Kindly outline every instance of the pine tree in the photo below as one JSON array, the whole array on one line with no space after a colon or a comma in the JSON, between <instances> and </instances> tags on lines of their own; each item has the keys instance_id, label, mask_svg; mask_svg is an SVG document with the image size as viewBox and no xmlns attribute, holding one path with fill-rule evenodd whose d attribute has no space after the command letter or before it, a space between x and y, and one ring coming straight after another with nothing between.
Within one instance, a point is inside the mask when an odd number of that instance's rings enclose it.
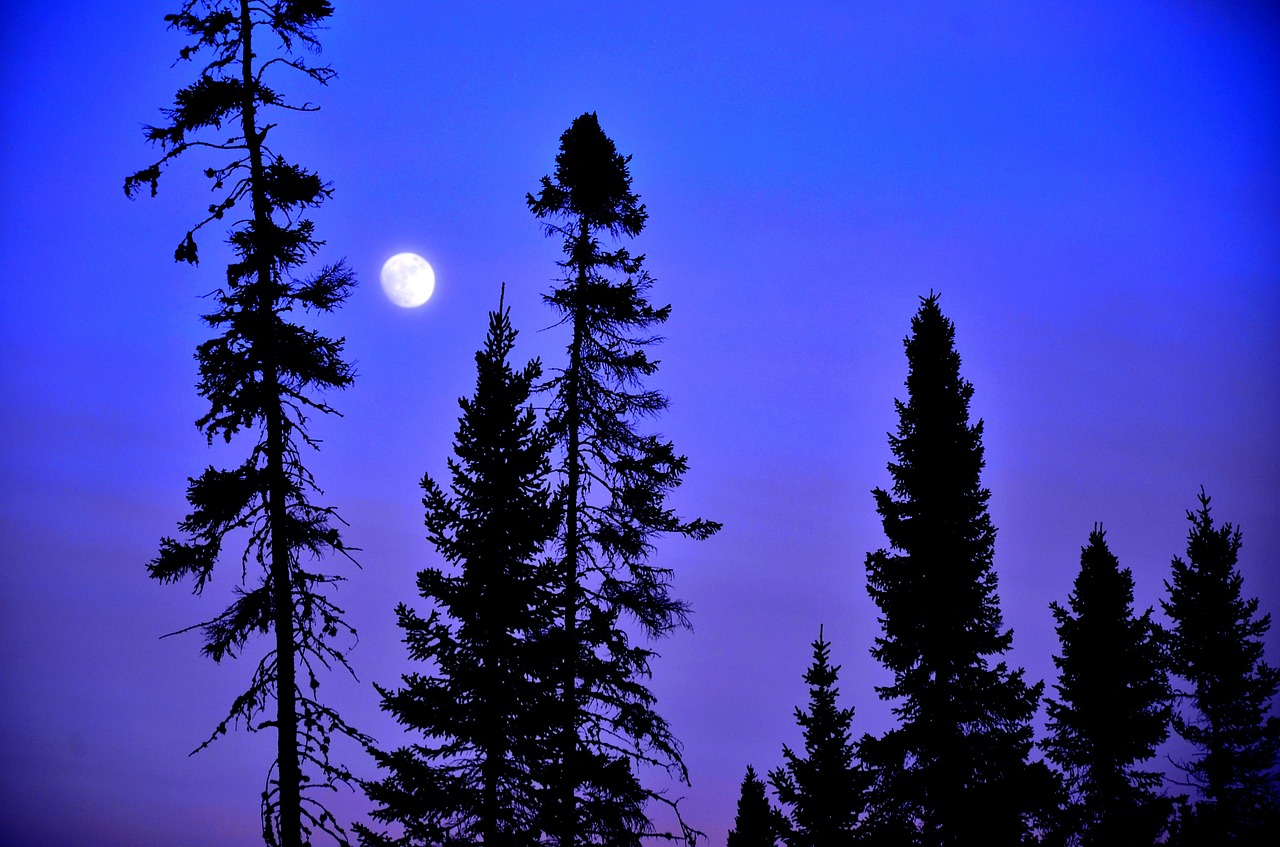
<instances>
[{"instance_id":1,"label":"pine tree","mask_svg":"<svg viewBox=\"0 0 1280 847\"><path fill-rule=\"evenodd\" d=\"M1170 817L1171 803L1155 791L1162 781L1161 772L1137 769L1168 736L1171 698L1158 627L1152 622L1150 609L1137 617L1133 611L1133 578L1106 546L1105 533L1096 525L1081 553L1081 564L1067 608L1052 603L1062 654L1053 659L1061 675L1056 687L1060 700L1048 700L1050 738L1042 743L1049 759L1064 770L1072 797L1062 831L1084 845L1153 845Z\"/></svg>"},{"instance_id":2,"label":"pine tree","mask_svg":"<svg viewBox=\"0 0 1280 847\"><path fill-rule=\"evenodd\" d=\"M796 708L795 717L803 731L804 754L800 755L783 746L784 766L770 772L770 780L781 803L790 810L783 838L788 847L836 847L857 843L859 816L865 802L866 779L858 764L851 735L852 708L839 708L836 703L839 693L836 684L840 667L829 665L830 644L824 641L821 626L819 638L813 644L813 663L804 676L810 692L809 713Z\"/></svg>"},{"instance_id":3,"label":"pine tree","mask_svg":"<svg viewBox=\"0 0 1280 847\"><path fill-rule=\"evenodd\" d=\"M333 644L340 632L354 633L322 589L342 578L305 564L333 553L349 557L330 508L313 502L320 490L302 461L301 448L318 446L306 428L310 414L334 412L318 394L350 385L354 373L341 357L343 344L285 319L294 311L330 312L343 302L355 280L341 261L302 279L294 276L319 250L312 223L302 216L332 193L317 175L269 151L266 140L274 125L265 118L270 110L312 111L312 105L291 103L265 80L287 67L322 85L334 76L330 67L310 65L297 49L319 51L315 31L333 11L328 0L259 3L248 0L189 0L165 20L193 40L179 52L181 61L205 58L197 80L178 92L164 126L147 128L147 138L165 151L160 160L125 179L125 193L132 197L145 185L154 197L163 170L177 157L196 149L228 157L204 171L217 195L206 216L189 231L174 254L176 260L197 263L196 232L238 207L248 207L228 238L236 259L227 269L225 284L211 295L216 308L203 319L221 334L198 346L199 391L211 408L197 423L211 444L216 436L228 442L244 430L256 434L247 459L231 471L209 468L189 483L187 495L192 511L179 525L188 540L162 539L160 554L149 564L150 576L167 583L193 577L195 593L203 592L230 536L245 537L237 599L221 614L202 624L205 654L217 661L240 652L255 633L272 633L274 647L259 664L248 687L202 748L241 720L252 731L271 726L278 736L277 755L261 801L265 842L299 847L316 827L345 843L345 835L330 813L305 791L350 783L350 774L328 758L334 734L364 738L316 698L319 670L337 663L350 671L344 650ZM276 707L270 720L256 721L273 699ZM262 568L250 580L250 564Z\"/></svg>"},{"instance_id":4,"label":"pine tree","mask_svg":"<svg viewBox=\"0 0 1280 847\"><path fill-rule=\"evenodd\" d=\"M652 282L639 257L623 248L605 250L599 238L635 237L642 231L648 214L632 190L628 165L591 112L576 118L562 137L554 177L543 177L538 195L527 195L528 205L550 234L564 237L563 279L545 298L571 330L567 362L545 386L551 396L549 426L559 446L565 513L559 536L561 556L559 621L556 629L560 699L558 758L548 829L561 847L585 843L634 844L653 828L644 811L649 800L675 804L639 782L638 766L654 765L687 782L679 746L646 686L654 651L634 643L622 623L629 618L651 639L687 625L687 606L670 595L671 570L650 562L656 537L667 533L702 539L719 529L712 521L679 519L665 500L680 483L688 463L667 440L637 431L641 420L659 414L668 402L662 394L641 385L658 367L647 351L659 339L650 332L668 318L669 307L654 308L646 297ZM680 821L686 840L694 834Z\"/></svg>"},{"instance_id":5,"label":"pine tree","mask_svg":"<svg viewBox=\"0 0 1280 847\"><path fill-rule=\"evenodd\" d=\"M403 603L396 611L412 660L429 663L430 671L405 675L400 690L379 689L386 710L427 740L391 753L375 752L375 758L390 774L380 782L366 784L367 793L379 806L372 816L381 822L400 824L404 835L394 838L357 826L365 845L531 845L539 843L537 812L542 771L545 703L555 696L539 663L543 635L552 624L543 551L555 534L560 516L550 486L550 440L529 405L530 388L542 377L536 360L517 373L507 362L516 336L505 309L491 314L485 348L476 355L478 373L474 398L459 400L462 411L450 466L452 497L427 475L422 481L429 539L454 572L431 567L418 572L418 591L436 606L426 619Z\"/></svg>"},{"instance_id":6,"label":"pine tree","mask_svg":"<svg viewBox=\"0 0 1280 847\"><path fill-rule=\"evenodd\" d=\"M1264 637L1270 626L1270 614L1258 615L1259 599L1243 599L1242 577L1236 567L1242 540L1241 531L1229 523L1214 527L1209 498L1201 488L1198 511L1186 513L1190 523L1186 561L1176 556L1172 563L1172 583L1165 583L1170 599L1161 605L1173 623L1170 644L1172 670L1190 686L1181 696L1190 708L1190 717L1174 712L1174 728L1200 755L1180 766L1201 797L1183 835L1192 844L1270 845L1280 830L1280 720L1269 713L1280 683L1280 671L1264 663Z\"/></svg>"},{"instance_id":7,"label":"pine tree","mask_svg":"<svg viewBox=\"0 0 1280 847\"><path fill-rule=\"evenodd\" d=\"M883 632L871 653L893 673L893 684L876 689L882 698L895 700L900 725L879 739L864 739L862 757L876 773L871 816L879 827L896 828L895 836L928 845L1016 845L1025 838L1029 817L1052 804L1052 776L1042 764L1028 765L1033 716L1043 686L1025 684L1022 669L1010 670L1003 661L991 663L1011 648L1012 632L1003 629L993 562L995 531L987 511L989 492L980 485L983 466L982 421L970 425L968 411L974 387L960 376L960 358L954 347L954 329L933 295L923 299L905 343L909 367L906 402L896 402L900 425L889 443L896 460L888 466L894 481L892 493L876 488L874 495L892 551L880 550L867 555L868 591L880 609Z\"/></svg>"},{"instance_id":8,"label":"pine tree","mask_svg":"<svg viewBox=\"0 0 1280 847\"><path fill-rule=\"evenodd\" d=\"M733 829L728 832L726 847L775 847L777 842L778 814L766 797L764 782L759 779L753 767L749 765L742 782Z\"/></svg>"}]
</instances>

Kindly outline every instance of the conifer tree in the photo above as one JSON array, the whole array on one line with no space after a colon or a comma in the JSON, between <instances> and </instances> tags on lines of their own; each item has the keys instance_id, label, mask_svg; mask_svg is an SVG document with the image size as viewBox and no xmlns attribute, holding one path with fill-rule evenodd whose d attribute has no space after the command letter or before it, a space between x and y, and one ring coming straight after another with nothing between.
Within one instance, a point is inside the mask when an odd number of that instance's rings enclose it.
<instances>
[{"instance_id":1,"label":"conifer tree","mask_svg":"<svg viewBox=\"0 0 1280 847\"><path fill-rule=\"evenodd\" d=\"M545 225L546 233L564 238L563 278L545 298L571 330L566 362L545 385L551 397L548 426L557 439L565 509L560 531L559 616L552 646L559 661L560 716L548 830L560 847L589 843L634 844L653 829L644 810L650 800L676 804L642 784L638 770L643 764L658 767L687 782L679 746L646 686L654 651L632 641L623 621L630 620L650 639L687 625L687 606L669 594L671 570L650 561L655 539L664 533L704 539L719 528L714 522L680 519L665 501L680 482L688 464L670 442L639 430L641 422L666 408L666 396L642 384L658 367L648 352L659 339L652 331L667 319L670 307L655 308L646 297L652 283L640 257L621 247L606 249L600 239L633 238L642 231L648 214L631 187L628 161L601 129L594 112L577 117L562 137L553 177L543 177L539 194L526 197L530 209ZM684 838L694 833L680 821Z\"/></svg>"},{"instance_id":2,"label":"conifer tree","mask_svg":"<svg viewBox=\"0 0 1280 847\"><path fill-rule=\"evenodd\" d=\"M462 411L450 465L451 496L428 475L422 481L429 539L452 569L426 568L417 575L418 592L436 606L426 619L403 603L396 610L412 660L429 663L427 671L405 675L400 690L379 689L385 709L426 740L390 753L374 752L379 765L391 773L380 782L366 784L366 792L379 806L373 818L400 826L403 834L395 838L358 826L365 845L533 845L539 843L538 820L546 703L556 694L539 662L543 636L552 624L543 550L556 533L559 517L550 482L550 440L527 402L542 369L536 360L515 372L507 362L516 336L505 309L490 314L486 346L478 353L475 397L459 401Z\"/></svg>"},{"instance_id":3,"label":"conifer tree","mask_svg":"<svg viewBox=\"0 0 1280 847\"><path fill-rule=\"evenodd\" d=\"M209 584L225 543L243 542L237 598L225 611L203 624L204 653L217 661L240 652L255 633L271 634L274 646L258 665L249 686L201 749L240 720L252 731L271 727L277 734L277 755L262 796L263 832L267 844L300 847L316 827L345 843L345 834L329 812L306 791L350 782L350 774L328 757L334 734L364 739L316 696L320 670L337 663L350 671L344 649L334 644L340 633L354 634L323 589L342 578L308 563L334 553L349 557L332 508L314 502L320 490L302 460L302 448L318 446L307 427L309 416L334 411L319 395L351 384L353 371L341 357L343 344L287 319L296 311L330 312L343 302L355 280L343 263L329 265L306 277L295 276L320 248L306 212L330 196L330 188L314 173L287 161L267 147L271 111L313 111L312 105L292 102L266 81L288 69L323 85L334 76L330 67L311 65L299 50L319 51L316 30L333 11L328 0L187 0L166 21L191 39L179 59L203 61L196 81L178 92L162 126L147 128L147 139L164 150L161 159L124 180L130 198L146 185L154 197L163 170L177 157L195 152L221 158L204 170L216 195L206 217L189 230L174 254L176 260L197 263L196 232L242 208L228 239L235 256L204 320L220 334L198 346L199 392L211 405L197 424L210 442L249 432L252 444L245 462L229 471L211 467L189 482L187 497L192 511L179 525L187 540L162 539L160 554L149 564L150 576L167 583L192 577L196 594Z\"/></svg>"},{"instance_id":4,"label":"conifer tree","mask_svg":"<svg viewBox=\"0 0 1280 847\"><path fill-rule=\"evenodd\" d=\"M1214 527L1209 498L1201 488L1198 511L1186 513L1191 524L1185 561L1177 556L1172 561L1172 583L1165 583L1170 598L1161 605L1173 624L1170 640L1171 667L1189 686L1180 694L1189 714L1174 713L1174 729L1199 752L1195 758L1181 764L1187 779L1202 795L1182 833L1187 844L1252 845L1271 844L1280 829L1280 719L1269 713L1280 683L1280 671L1264 662L1264 637L1271 623L1270 614L1258 615L1258 598L1244 599L1242 577L1237 568L1242 532L1230 523Z\"/></svg>"},{"instance_id":5,"label":"conifer tree","mask_svg":"<svg viewBox=\"0 0 1280 847\"><path fill-rule=\"evenodd\" d=\"M771 805L766 796L764 782L759 779L753 767L749 765L742 783L733 828L728 833L726 847L776 847L778 824L777 811Z\"/></svg>"},{"instance_id":6,"label":"conifer tree","mask_svg":"<svg viewBox=\"0 0 1280 847\"><path fill-rule=\"evenodd\" d=\"M1033 716L1043 685L1027 685L1021 669L1011 670L999 658L1011 648L1012 632L1003 628L993 561L995 530L987 511L989 492L980 485L983 466L982 422L968 423L973 385L962 378L952 323L941 313L936 294L923 299L905 343L908 362L907 401L895 403L900 418L896 436L890 435L892 491L873 491L891 549L867 555L868 590L881 612L882 634L871 653L893 673L893 684L876 689L883 699L895 700L900 725L880 738L863 740L861 755L875 772L871 818L898 837L926 845L1013 845L1025 839L1030 818L1052 805L1052 774L1041 764L1029 765Z\"/></svg>"},{"instance_id":7,"label":"conifer tree","mask_svg":"<svg viewBox=\"0 0 1280 847\"><path fill-rule=\"evenodd\" d=\"M783 746L784 765L770 772L770 780L781 804L789 811L783 836L787 847L837 847L857 843L859 817L865 802L866 779L857 762L851 734L852 708L838 708L838 667L829 664L830 644L824 641L821 626L819 638L813 644L813 663L804 675L810 694L809 712L795 708L796 721L803 730L804 750L803 756Z\"/></svg>"},{"instance_id":8,"label":"conifer tree","mask_svg":"<svg viewBox=\"0 0 1280 847\"><path fill-rule=\"evenodd\" d=\"M1157 793L1163 775L1158 771L1138 769L1168 736L1171 697L1158 630L1148 610L1138 617L1133 610L1133 579L1107 547L1103 530L1095 526L1081 555L1081 564L1067 608L1051 604L1062 653L1053 659L1060 675L1056 687L1060 700L1048 700L1050 738L1042 743L1049 759L1063 769L1071 796L1061 832L1082 845L1153 845L1168 821L1172 803Z\"/></svg>"}]
</instances>

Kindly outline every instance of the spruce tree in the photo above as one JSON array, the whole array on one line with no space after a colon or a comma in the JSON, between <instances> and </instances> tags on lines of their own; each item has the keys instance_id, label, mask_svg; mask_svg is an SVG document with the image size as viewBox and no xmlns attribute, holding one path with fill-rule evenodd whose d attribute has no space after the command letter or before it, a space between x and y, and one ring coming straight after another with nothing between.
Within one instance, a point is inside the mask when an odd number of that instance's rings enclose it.
<instances>
[{"instance_id":1,"label":"spruce tree","mask_svg":"<svg viewBox=\"0 0 1280 847\"><path fill-rule=\"evenodd\" d=\"M1199 754L1181 765L1189 783L1200 791L1194 814L1182 833L1189 844L1252 845L1271 844L1280 830L1280 719L1269 713L1280 683L1280 671L1264 662L1264 637L1271 623L1270 614L1258 615L1258 598L1244 599L1242 577L1237 568L1242 532L1230 523L1214 527L1209 498L1201 488L1198 511L1186 513L1190 524L1185 561L1177 556L1172 561L1172 583L1165 583L1170 598L1161 605L1173 624L1170 640L1171 668L1189 686L1179 693L1188 710L1174 715L1174 728Z\"/></svg>"},{"instance_id":2,"label":"spruce tree","mask_svg":"<svg viewBox=\"0 0 1280 847\"><path fill-rule=\"evenodd\" d=\"M540 663L541 638L552 624L543 550L556 533L559 515L549 479L551 442L528 403L532 386L542 377L537 360L514 372L508 361L516 335L502 306L490 315L486 346L478 353L475 397L459 401L462 412L449 465L452 496L428 475L422 480L428 537L451 569L425 568L417 576L418 592L435 606L426 619L403 603L396 610L411 659L427 663L427 671L404 675L402 688L392 691L379 687L385 709L426 740L390 753L374 752L376 760L390 775L365 787L378 806L374 819L399 826L403 835L392 837L358 826L365 845L531 845L539 843L538 816L546 704L555 694Z\"/></svg>"},{"instance_id":3,"label":"spruce tree","mask_svg":"<svg viewBox=\"0 0 1280 847\"><path fill-rule=\"evenodd\" d=\"M1042 745L1049 759L1063 769L1071 796L1061 832L1082 845L1154 845L1168 821L1172 803L1157 793L1163 774L1139 768L1168 736L1171 698L1158 627L1152 622L1150 609L1139 616L1133 612L1133 578L1106 546L1105 533L1096 525L1081 553L1081 564L1067 608L1051 604L1062 653L1053 659L1060 675L1056 687L1060 700L1048 700L1049 737Z\"/></svg>"},{"instance_id":4,"label":"spruce tree","mask_svg":"<svg viewBox=\"0 0 1280 847\"><path fill-rule=\"evenodd\" d=\"M560 699L555 775L548 828L559 847L589 843L634 844L653 829L644 810L650 800L676 805L641 782L638 768L655 765L687 783L679 746L646 686L654 651L634 642L623 622L630 620L650 639L687 625L687 606L669 593L671 570L651 561L655 540L664 533L704 539L719 528L714 522L680 519L665 501L680 482L688 464L669 441L640 431L641 422L666 408L666 396L642 384L658 367L648 352L659 339L652 332L668 318L669 307L654 307L647 298L652 282L639 257L621 246L607 250L601 239L635 238L642 230L648 214L631 187L628 161L601 129L594 112L578 116L562 136L554 176L542 178L539 194L526 196L530 210L544 223L547 233L564 239L563 277L545 298L571 331L566 363L544 387L550 395L549 426L557 441L565 511L560 531L559 614L554 636ZM680 819L681 835L690 839L694 833Z\"/></svg>"},{"instance_id":5,"label":"spruce tree","mask_svg":"<svg viewBox=\"0 0 1280 847\"><path fill-rule=\"evenodd\" d=\"M783 838L788 847L837 847L857 843L859 817L865 802L866 781L857 761L851 734L852 708L838 708L839 691L836 684L840 667L829 664L830 644L824 641L821 626L819 638L813 644L813 663L804 675L810 694L809 712L795 708L796 721L803 730L804 748L803 756L783 746L784 765L770 772L770 780L781 804L788 810Z\"/></svg>"},{"instance_id":6,"label":"spruce tree","mask_svg":"<svg viewBox=\"0 0 1280 847\"><path fill-rule=\"evenodd\" d=\"M318 446L307 427L309 416L334 412L320 394L350 385L354 372L341 356L344 344L289 320L292 312L330 312L343 302L355 280L341 261L306 276L296 276L321 246L305 213L330 196L330 188L316 175L268 149L272 111L307 112L315 107L290 101L266 81L287 70L324 85L334 75L330 67L311 65L301 51L319 51L316 31L333 10L328 0L261 3L248 0L189 0L165 20L192 39L180 52L180 61L202 60L197 80L178 92L162 126L146 128L147 139L164 150L161 159L124 180L130 198L146 185L154 197L163 170L177 157L196 151L220 159L204 169L216 195L205 217L189 230L174 254L176 260L197 263L196 232L242 208L228 239L235 256L204 320L220 334L198 346L199 392L211 405L197 424L210 442L248 433L251 444L245 462L227 471L210 467L188 483L189 513L179 526L187 539L163 538L159 555L148 565L151 576L165 583L192 577L196 594L208 586L225 545L243 542L237 598L225 611L201 625L205 654L216 661L237 655L255 633L271 634L274 646L259 663L248 687L202 747L242 720L250 731L271 727L277 735L277 755L261 799L265 842L293 847L309 842L313 827L346 841L333 816L306 791L350 782L350 773L329 758L333 735L361 736L316 697L320 670L337 663L350 671L344 650L334 642L341 633L354 634L323 589L342 578L309 564L333 553L349 557L332 508L314 501L320 490L303 462L303 449Z\"/></svg>"},{"instance_id":7,"label":"spruce tree","mask_svg":"<svg viewBox=\"0 0 1280 847\"><path fill-rule=\"evenodd\" d=\"M726 847L776 847L778 824L777 812L771 805L766 796L764 782L759 779L753 767L749 765L742 783L733 828L728 833Z\"/></svg>"},{"instance_id":8,"label":"spruce tree","mask_svg":"<svg viewBox=\"0 0 1280 847\"><path fill-rule=\"evenodd\" d=\"M969 404L974 387L960 376L960 358L954 347L954 327L939 309L937 294L923 299L905 343L908 361L907 402L897 401L898 433L890 436L892 491L873 491L891 549L867 555L868 590L881 612L882 635L871 652L893 675L893 684L876 688L882 699L894 700L900 725L880 738L863 740L862 756L876 774L871 819L897 836L925 845L1018 845L1027 833L1029 819L1052 804L1052 776L1044 765L1027 763L1032 743L1031 721L1043 686L1026 684L1021 669L1012 670L999 658L1011 648L1012 632L1003 628L993 561L995 530L987 511L988 493L980 479L984 464L981 421L969 424Z\"/></svg>"}]
</instances>

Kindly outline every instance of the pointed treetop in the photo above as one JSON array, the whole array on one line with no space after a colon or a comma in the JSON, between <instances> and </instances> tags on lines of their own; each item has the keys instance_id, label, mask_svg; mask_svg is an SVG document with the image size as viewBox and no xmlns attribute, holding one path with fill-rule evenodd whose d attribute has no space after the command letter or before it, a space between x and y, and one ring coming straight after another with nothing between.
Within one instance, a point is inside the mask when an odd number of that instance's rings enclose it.
<instances>
[{"instance_id":1,"label":"pointed treetop","mask_svg":"<svg viewBox=\"0 0 1280 847\"><path fill-rule=\"evenodd\" d=\"M733 827L728 833L726 847L775 847L778 828L777 812L770 804L765 793L765 785L752 766L748 765L742 783Z\"/></svg>"}]
</instances>

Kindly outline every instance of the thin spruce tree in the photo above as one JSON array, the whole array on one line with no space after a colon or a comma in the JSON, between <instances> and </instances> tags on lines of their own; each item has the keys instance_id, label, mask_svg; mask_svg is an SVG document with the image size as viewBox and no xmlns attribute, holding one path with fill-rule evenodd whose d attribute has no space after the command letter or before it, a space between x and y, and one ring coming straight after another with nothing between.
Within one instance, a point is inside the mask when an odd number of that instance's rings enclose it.
<instances>
[{"instance_id":1,"label":"thin spruce tree","mask_svg":"<svg viewBox=\"0 0 1280 847\"><path fill-rule=\"evenodd\" d=\"M628 161L602 131L594 112L578 116L562 136L553 177L543 177L538 195L527 195L527 204L549 234L564 239L563 277L545 298L571 331L566 360L544 387L550 398L548 425L558 444L557 468L563 484L564 517L560 531L559 614L552 648L558 659L560 710L547 828L558 847L589 843L634 844L654 830L644 808L650 801L677 804L641 782L639 767L654 766L687 783L680 747L646 685L654 651L633 641L624 621L638 625L641 634L653 640L687 624L687 605L670 594L671 570L651 562L655 540L666 533L703 540L720 528L716 522L680 519L665 501L686 472L687 462L667 440L639 431L641 423L666 408L666 396L642 384L658 367L648 352L659 339L652 331L669 316L669 307L654 307L647 298L652 282L639 257L621 246L608 250L601 239L633 238L642 231L648 214L632 189ZM675 809L681 838L695 838Z\"/></svg>"},{"instance_id":2,"label":"thin spruce tree","mask_svg":"<svg viewBox=\"0 0 1280 847\"><path fill-rule=\"evenodd\" d=\"M162 126L147 127L146 138L164 151L161 159L124 180L130 198L147 185L154 197L163 170L177 157L203 153L217 160L204 170L216 195L206 217L189 230L174 254L176 260L197 264L196 232L242 208L228 239L235 257L204 321L219 334L198 346L199 392L211 405L197 424L210 443L247 433L252 444L245 462L229 470L209 468L188 483L187 497L191 510L179 526L186 539L163 538L159 554L148 566L151 577L167 583L192 578L196 594L207 588L226 545L241 543L241 582L232 605L212 619L189 628L203 631L203 653L216 661L237 655L254 634L270 634L272 647L256 668L249 685L200 749L241 721L251 731L274 729L278 749L262 797L263 836L267 844L300 847L316 828L345 843L346 833L313 792L351 783L351 774L329 757L335 735L365 740L332 709L316 699L320 672L337 664L351 671L339 635L355 635L324 590L342 578L309 564L334 554L350 559L332 508L315 502L320 491L303 461L303 449L318 446L308 429L310 415L335 413L321 395L350 385L354 372L342 358L343 343L290 321L291 312L331 312L345 300L355 279L342 262L324 266L310 276L296 276L321 247L305 214L332 194L318 175L286 160L267 146L271 111L308 112L316 107L295 103L267 84L268 77L287 70L324 85L334 76L331 68L310 64L303 53L320 49L315 31L333 12L328 0L188 0L165 21L192 40L180 50L180 61L203 60L196 81L178 92Z\"/></svg>"},{"instance_id":3,"label":"thin spruce tree","mask_svg":"<svg viewBox=\"0 0 1280 847\"><path fill-rule=\"evenodd\" d=\"M1048 758L1064 772L1070 797L1059 832L1065 842L1094 847L1123 844L1133 847L1155 844L1168 823L1173 804L1161 794L1162 772L1139 767L1154 756L1157 748L1168 736L1172 697L1166 673L1161 631L1151 619L1151 609L1137 616L1133 609L1133 577L1108 548L1102 527L1096 525L1081 553L1080 566L1067 607L1051 604L1062 653L1053 659L1058 670L1057 699L1047 700L1049 736L1042 744Z\"/></svg>"},{"instance_id":4,"label":"thin spruce tree","mask_svg":"<svg viewBox=\"0 0 1280 847\"><path fill-rule=\"evenodd\" d=\"M728 832L726 847L776 847L780 827L779 813L770 803L766 795L766 787L752 766L748 765L741 787L733 828Z\"/></svg>"},{"instance_id":5,"label":"thin spruce tree","mask_svg":"<svg viewBox=\"0 0 1280 847\"><path fill-rule=\"evenodd\" d=\"M837 847L859 843L859 821L866 799L867 780L857 760L851 729L854 708L840 708L837 704L839 666L830 665L830 644L824 640L821 626L819 638L813 642L813 663L804 675L810 697L808 713L796 706L795 719L803 731L804 749L801 755L783 746L784 765L770 772L770 781L785 812L782 836L787 847Z\"/></svg>"},{"instance_id":6,"label":"thin spruce tree","mask_svg":"<svg viewBox=\"0 0 1280 847\"><path fill-rule=\"evenodd\" d=\"M528 396L543 372L537 359L514 371L508 361L517 335L503 306L490 315L485 347L476 354L477 376L474 397L458 401L462 411L449 465L451 495L426 474L422 481L428 538L449 566L449 572L432 566L417 573L418 592L435 606L426 619L403 603L395 610L411 659L427 663L428 671L406 674L399 690L378 689L384 706L401 725L425 737L423 742L388 753L374 751L375 760L389 773L382 781L365 783L368 795L378 806L372 817L400 828L394 837L357 824L363 845L534 845L540 843L539 818L548 704L556 698L542 661L543 637L554 621L544 552L559 528L559 507L551 488L550 438L537 421Z\"/></svg>"},{"instance_id":7,"label":"thin spruce tree","mask_svg":"<svg viewBox=\"0 0 1280 847\"><path fill-rule=\"evenodd\" d=\"M1175 711L1173 723L1177 733L1198 752L1191 760L1179 762L1187 781L1200 795L1179 834L1186 845L1271 845L1280 830L1280 719L1272 713L1273 701L1280 686L1280 670L1264 662L1264 637L1271 625L1270 614L1259 615L1259 599L1243 597L1243 578L1237 567L1243 533L1229 522L1215 526L1210 509L1211 499L1201 488L1198 510L1186 513L1190 523L1185 560L1175 556L1172 562L1172 582L1165 582L1168 599L1161 607L1172 622L1169 645L1172 671L1186 684L1178 693L1183 708Z\"/></svg>"},{"instance_id":8,"label":"thin spruce tree","mask_svg":"<svg viewBox=\"0 0 1280 847\"><path fill-rule=\"evenodd\" d=\"M1027 685L1021 669L1012 670L999 658L1011 648L1012 631L1003 628L993 561L995 530L987 510L989 491L980 485L984 459L981 422L968 422L973 385L961 377L952 324L941 311L937 294L923 299L905 343L908 362L907 401L897 401L898 433L890 436L892 489L872 492L891 548L867 555L868 591L880 610L882 633L871 652L893 675L893 683L876 689L882 699L892 700L900 724L879 738L864 737L859 754L875 775L869 815L879 839L926 845L1012 845L1022 843L1056 802L1053 775L1042 763L1029 763L1035 713L1043 684Z\"/></svg>"}]
</instances>

